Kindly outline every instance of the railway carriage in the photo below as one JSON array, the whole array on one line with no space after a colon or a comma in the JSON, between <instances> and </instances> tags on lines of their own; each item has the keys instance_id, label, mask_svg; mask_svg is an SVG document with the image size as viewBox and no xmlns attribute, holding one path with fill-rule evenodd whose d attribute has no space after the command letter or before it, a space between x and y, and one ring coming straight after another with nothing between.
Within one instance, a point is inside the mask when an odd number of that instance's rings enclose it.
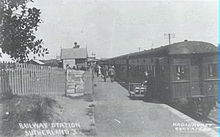
<instances>
[{"instance_id":1,"label":"railway carriage","mask_svg":"<svg viewBox=\"0 0 220 137\"><path fill-rule=\"evenodd\" d=\"M212 44L206 42L194 41L184 41L164 46L157 48L134 53L129 54L101 61L99 64L114 65L116 69L116 74L119 79L128 83L131 82L143 82L145 78L145 73L146 71L151 73L153 77L152 82L152 87L151 92L152 98L156 98L169 103L178 104L180 109L186 110L190 109L203 116L207 116L214 105L217 97L218 75L217 71L218 57L217 59L218 53L217 47Z\"/></svg>"}]
</instances>

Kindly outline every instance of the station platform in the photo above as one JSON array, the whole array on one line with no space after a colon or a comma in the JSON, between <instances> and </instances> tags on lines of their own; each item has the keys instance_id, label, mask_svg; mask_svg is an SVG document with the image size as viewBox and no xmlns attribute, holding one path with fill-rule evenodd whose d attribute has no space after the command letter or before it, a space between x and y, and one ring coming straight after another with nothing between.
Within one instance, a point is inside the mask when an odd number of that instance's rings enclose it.
<instances>
[{"instance_id":1,"label":"station platform","mask_svg":"<svg viewBox=\"0 0 220 137\"><path fill-rule=\"evenodd\" d=\"M145 102L137 99L133 100L128 97L128 91L117 82L110 82L109 78L105 83L101 77L95 77L94 82L95 86L94 89L95 111L95 118L97 134L96 137L217 137L218 133L214 130L212 124L203 124L195 120L173 108L165 104L149 102Z\"/></svg>"}]
</instances>

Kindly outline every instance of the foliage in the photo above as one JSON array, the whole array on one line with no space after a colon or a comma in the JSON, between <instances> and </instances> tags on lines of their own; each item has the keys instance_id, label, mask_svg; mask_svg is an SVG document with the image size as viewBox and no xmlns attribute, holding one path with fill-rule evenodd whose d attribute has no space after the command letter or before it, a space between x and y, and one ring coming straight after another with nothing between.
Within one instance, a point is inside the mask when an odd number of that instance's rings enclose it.
<instances>
[{"instance_id":1,"label":"foliage","mask_svg":"<svg viewBox=\"0 0 220 137\"><path fill-rule=\"evenodd\" d=\"M35 35L35 33L38 29L39 25L42 21L40 18L40 13L41 15L40 9L34 8L36 7L28 8L26 3L33 2L32 0L0 0L0 47L2 50L2 52L8 54L13 59L19 62L24 62L29 60L29 55L32 54L36 54L39 56L44 56L44 54L48 54L48 50L42 46L42 39L37 39Z\"/></svg>"}]
</instances>

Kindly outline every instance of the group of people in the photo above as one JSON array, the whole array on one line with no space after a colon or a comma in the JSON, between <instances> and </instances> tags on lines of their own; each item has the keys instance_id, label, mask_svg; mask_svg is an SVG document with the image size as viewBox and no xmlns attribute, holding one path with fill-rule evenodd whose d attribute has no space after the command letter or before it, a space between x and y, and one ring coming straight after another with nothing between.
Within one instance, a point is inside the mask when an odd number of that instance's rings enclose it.
<instances>
[{"instance_id":1,"label":"group of people","mask_svg":"<svg viewBox=\"0 0 220 137\"><path fill-rule=\"evenodd\" d=\"M103 79L105 83L106 81L106 80L109 76L112 83L113 82L115 78L115 67L113 66L109 66L105 65L101 66L97 64L96 66L95 64L94 70L98 78L100 75Z\"/></svg>"}]
</instances>

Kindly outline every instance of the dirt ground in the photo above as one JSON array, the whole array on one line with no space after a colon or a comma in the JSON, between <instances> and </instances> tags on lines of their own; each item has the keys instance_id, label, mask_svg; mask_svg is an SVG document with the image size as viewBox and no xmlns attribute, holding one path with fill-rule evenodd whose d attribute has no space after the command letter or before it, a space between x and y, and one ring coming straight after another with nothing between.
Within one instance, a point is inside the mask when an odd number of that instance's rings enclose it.
<instances>
[{"instance_id":1,"label":"dirt ground","mask_svg":"<svg viewBox=\"0 0 220 137\"><path fill-rule=\"evenodd\" d=\"M95 129L94 114L94 104L91 96L90 95L86 95L82 97L73 97L75 98L69 97L56 97L55 100L59 103L61 107L55 111L62 117L62 121L67 122L76 122L80 124L81 129L81 133L83 133L79 135L94 136L96 133ZM71 134L70 136L72 137Z\"/></svg>"},{"instance_id":2,"label":"dirt ground","mask_svg":"<svg viewBox=\"0 0 220 137\"><path fill-rule=\"evenodd\" d=\"M49 97L36 95L16 96L10 95L3 99L0 99L0 137L15 137L32 136L39 137L48 136L59 137L63 136L70 137L94 136L96 134L94 118L94 106L92 95L91 97L92 91L91 72L85 72L85 74L80 76L83 78L84 86L84 91L82 95L75 94L67 97L65 96L51 96ZM76 125L79 127L73 129L67 126L69 124ZM45 130L46 135L41 132ZM33 127L33 123L35 126L37 125L38 127ZM56 125L61 127L52 127ZM38 134L38 132L39 131L42 133ZM46 125L41 127L40 125Z\"/></svg>"},{"instance_id":3,"label":"dirt ground","mask_svg":"<svg viewBox=\"0 0 220 137\"><path fill-rule=\"evenodd\" d=\"M37 95L21 96L16 96L10 99L6 99L0 102L0 111L1 123L0 121L1 128L0 133L0 137L22 137L26 135L26 131L34 130L32 128L22 129L19 123L33 123L37 123L39 124L44 123L48 123L48 125L52 125L52 123L77 123L78 125L76 132L72 133L71 129L68 134L61 134L64 136L71 137L94 136L95 134L94 111L94 107L93 100L91 95L88 94L81 97L74 97L56 96L48 98L49 97L42 97ZM42 134L34 136L36 137L51 136ZM61 137L60 133L59 135L53 135L53 137ZM60 129L66 130L65 127L60 127ZM45 130L43 127L39 130ZM32 135L27 135L30 136Z\"/></svg>"}]
</instances>

